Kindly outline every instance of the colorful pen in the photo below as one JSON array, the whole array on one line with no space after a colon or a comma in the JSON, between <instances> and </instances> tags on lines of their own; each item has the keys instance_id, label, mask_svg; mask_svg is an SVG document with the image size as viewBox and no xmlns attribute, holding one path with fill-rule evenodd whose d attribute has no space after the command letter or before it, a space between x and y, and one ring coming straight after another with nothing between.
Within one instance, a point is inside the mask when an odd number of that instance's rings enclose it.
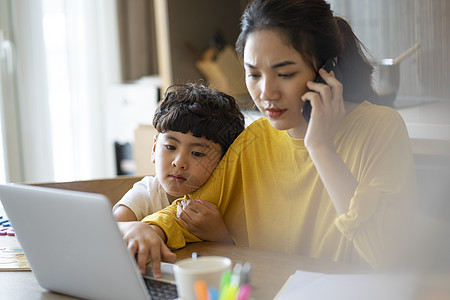
<instances>
[{"instance_id":1,"label":"colorful pen","mask_svg":"<svg viewBox=\"0 0 450 300\"><path fill-rule=\"evenodd\" d=\"M227 271L223 273L220 284L219 295L219 300L228 300L225 298L225 294L228 290L229 284L230 286L231 272L229 271Z\"/></svg>"},{"instance_id":2,"label":"colorful pen","mask_svg":"<svg viewBox=\"0 0 450 300\"><path fill-rule=\"evenodd\" d=\"M208 300L208 288L206 282L202 280L198 280L200 281L196 281L194 285L194 289L197 299L198 300Z\"/></svg>"},{"instance_id":3,"label":"colorful pen","mask_svg":"<svg viewBox=\"0 0 450 300\"><path fill-rule=\"evenodd\" d=\"M210 286L209 291L210 300L218 300L219 298L218 294L218 290L216 288L212 287L211 288Z\"/></svg>"},{"instance_id":4,"label":"colorful pen","mask_svg":"<svg viewBox=\"0 0 450 300\"><path fill-rule=\"evenodd\" d=\"M241 285L244 284L249 284L250 282L250 278L251 264L248 262L247 262L243 265L241 275Z\"/></svg>"},{"instance_id":5,"label":"colorful pen","mask_svg":"<svg viewBox=\"0 0 450 300\"><path fill-rule=\"evenodd\" d=\"M251 290L250 285L246 284L242 284L244 285L241 285L238 291L236 299L239 300L245 300L249 299L251 292Z\"/></svg>"}]
</instances>

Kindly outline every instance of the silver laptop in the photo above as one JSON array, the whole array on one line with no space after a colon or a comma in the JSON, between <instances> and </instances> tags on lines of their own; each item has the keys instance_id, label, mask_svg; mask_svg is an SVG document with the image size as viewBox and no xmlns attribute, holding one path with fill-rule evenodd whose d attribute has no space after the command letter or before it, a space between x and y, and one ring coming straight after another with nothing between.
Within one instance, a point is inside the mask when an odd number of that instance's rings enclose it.
<instances>
[{"instance_id":1,"label":"silver laptop","mask_svg":"<svg viewBox=\"0 0 450 300\"><path fill-rule=\"evenodd\" d=\"M135 299L139 300L158 299L176 299L176 288L171 264L162 264L163 280L150 279L151 270L145 277L141 275L134 258L128 250L112 214L109 200L104 195L64 190L12 184L10 185L0 185L0 199L33 272L40 286L51 291L87 299ZM159 292L160 288L163 293L175 289L174 296L150 296Z\"/></svg>"}]
</instances>

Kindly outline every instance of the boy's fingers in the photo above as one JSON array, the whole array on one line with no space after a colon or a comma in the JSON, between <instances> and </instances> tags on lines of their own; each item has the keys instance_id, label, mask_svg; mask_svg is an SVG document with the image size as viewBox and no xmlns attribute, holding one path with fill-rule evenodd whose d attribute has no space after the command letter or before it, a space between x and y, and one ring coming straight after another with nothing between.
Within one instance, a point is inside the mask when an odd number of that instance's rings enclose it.
<instances>
[{"instance_id":1,"label":"boy's fingers","mask_svg":"<svg viewBox=\"0 0 450 300\"><path fill-rule=\"evenodd\" d=\"M176 254L171 251L170 250L168 247L163 244L162 247L161 251L161 255L164 261L172 263L174 263L176 259Z\"/></svg>"},{"instance_id":2,"label":"boy's fingers","mask_svg":"<svg viewBox=\"0 0 450 300\"><path fill-rule=\"evenodd\" d=\"M137 244L133 242L129 241L127 241L128 243L128 249L133 256L136 254L137 248Z\"/></svg>"},{"instance_id":3,"label":"boy's fingers","mask_svg":"<svg viewBox=\"0 0 450 300\"><path fill-rule=\"evenodd\" d=\"M137 253L137 257L136 258L138 266L140 270L141 274L145 274L147 262L148 252L143 249L139 249Z\"/></svg>"},{"instance_id":4,"label":"boy's fingers","mask_svg":"<svg viewBox=\"0 0 450 300\"><path fill-rule=\"evenodd\" d=\"M151 251L151 260L153 272L153 275L157 278L161 277L161 255L160 251ZM159 250L161 249L156 249Z\"/></svg>"},{"instance_id":5,"label":"boy's fingers","mask_svg":"<svg viewBox=\"0 0 450 300\"><path fill-rule=\"evenodd\" d=\"M155 248L154 250L159 250L157 251L151 251L151 258L153 273L153 275L157 278L161 277L161 258L164 258L164 260L172 263L175 262L176 256L176 254L175 254L169 250L169 249L166 245L162 243L158 249Z\"/></svg>"}]
</instances>

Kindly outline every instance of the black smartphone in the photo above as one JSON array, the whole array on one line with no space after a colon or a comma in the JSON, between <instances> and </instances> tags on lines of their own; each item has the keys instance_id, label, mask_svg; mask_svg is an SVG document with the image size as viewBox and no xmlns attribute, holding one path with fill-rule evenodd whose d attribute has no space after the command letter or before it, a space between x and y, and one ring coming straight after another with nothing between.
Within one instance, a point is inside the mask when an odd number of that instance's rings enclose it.
<instances>
[{"instance_id":1,"label":"black smartphone","mask_svg":"<svg viewBox=\"0 0 450 300\"><path fill-rule=\"evenodd\" d=\"M324 63L321 68L323 68L328 72L334 71L335 73L336 78L339 80L341 76L340 71L337 67L336 62L333 58L328 58ZM304 104L301 110L301 112L306 121L309 122L310 120L312 108L311 104L309 100L307 100ZM326 84L324 80L322 79L318 73L317 74L317 78L316 76L315 82Z\"/></svg>"}]
</instances>

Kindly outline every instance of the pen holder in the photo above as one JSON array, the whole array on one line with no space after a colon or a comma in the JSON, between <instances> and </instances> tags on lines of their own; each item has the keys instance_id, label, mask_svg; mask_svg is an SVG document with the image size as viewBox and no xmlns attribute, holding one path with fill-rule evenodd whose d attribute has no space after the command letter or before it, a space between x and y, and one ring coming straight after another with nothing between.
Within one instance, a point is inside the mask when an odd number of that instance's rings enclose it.
<instances>
[{"instance_id":1,"label":"pen holder","mask_svg":"<svg viewBox=\"0 0 450 300\"><path fill-rule=\"evenodd\" d=\"M218 256L203 256L196 258L190 258L178 261L174 266L174 272L179 298L185 300L196 300L197 298L194 289L195 283L199 281L204 281L208 287L212 288L219 289L222 276L225 272L230 271L232 263L229 258Z\"/></svg>"}]
</instances>

